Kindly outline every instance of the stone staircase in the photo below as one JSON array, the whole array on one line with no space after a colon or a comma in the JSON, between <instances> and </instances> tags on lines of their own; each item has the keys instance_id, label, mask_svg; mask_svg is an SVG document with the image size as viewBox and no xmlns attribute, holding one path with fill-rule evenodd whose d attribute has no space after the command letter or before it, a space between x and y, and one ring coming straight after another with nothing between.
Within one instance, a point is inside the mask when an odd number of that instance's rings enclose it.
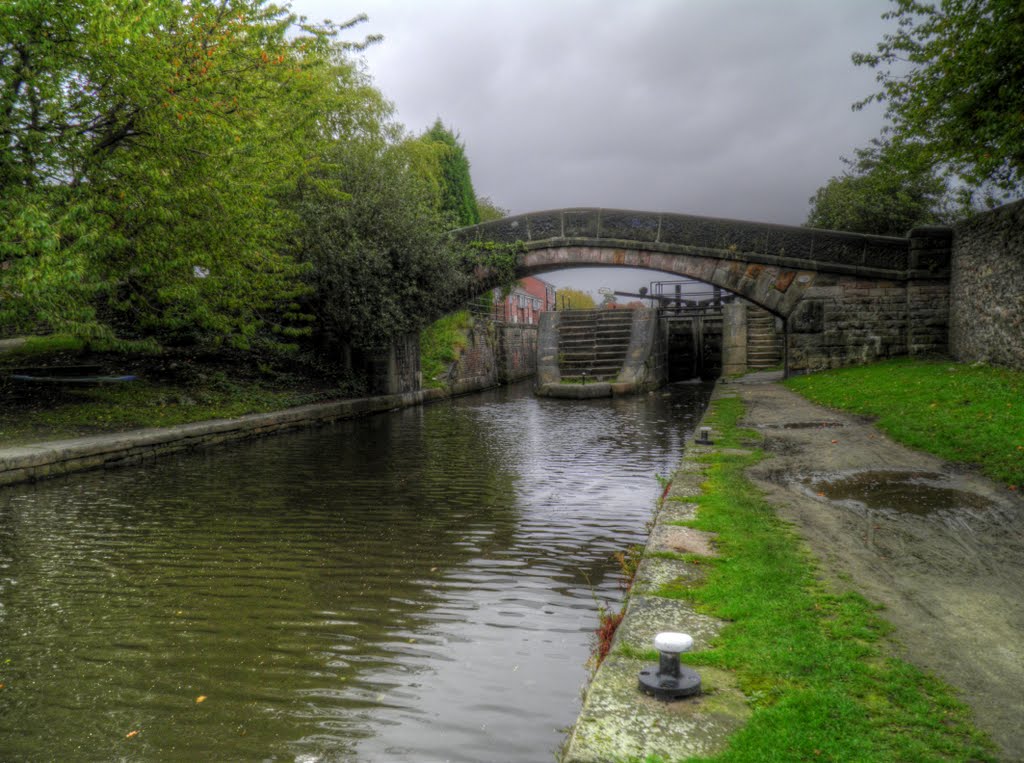
<instances>
[{"instance_id":1,"label":"stone staircase","mask_svg":"<svg viewBox=\"0 0 1024 763\"><path fill-rule=\"evenodd\" d=\"M570 383L582 380L585 373L587 381L615 381L622 369L625 362L632 332L633 310L572 310L561 312L559 319L559 369L563 383Z\"/></svg>"},{"instance_id":2,"label":"stone staircase","mask_svg":"<svg viewBox=\"0 0 1024 763\"><path fill-rule=\"evenodd\" d=\"M751 370L758 370L779 367L782 363L782 338L775 330L775 317L767 311L754 305L747 305L747 367Z\"/></svg>"}]
</instances>

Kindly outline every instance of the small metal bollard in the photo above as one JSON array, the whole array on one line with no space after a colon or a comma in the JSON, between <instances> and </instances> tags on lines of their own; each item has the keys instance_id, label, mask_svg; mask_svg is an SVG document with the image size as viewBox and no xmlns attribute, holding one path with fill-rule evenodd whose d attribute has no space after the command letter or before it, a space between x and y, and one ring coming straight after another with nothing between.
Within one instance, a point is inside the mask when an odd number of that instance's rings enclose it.
<instances>
[{"instance_id":1,"label":"small metal bollard","mask_svg":"<svg viewBox=\"0 0 1024 763\"><path fill-rule=\"evenodd\" d=\"M699 428L699 435L694 444L703 445L713 445L714 443L710 438L711 427L703 426Z\"/></svg>"},{"instance_id":2,"label":"small metal bollard","mask_svg":"<svg viewBox=\"0 0 1024 763\"><path fill-rule=\"evenodd\" d=\"M699 694L701 690L701 678L696 671L680 666L679 655L692 647L693 639L687 634L671 632L664 632L656 635L653 644L660 654L660 661L658 666L651 665L640 671L639 678L639 687L641 691L663 701L671 701Z\"/></svg>"}]
</instances>

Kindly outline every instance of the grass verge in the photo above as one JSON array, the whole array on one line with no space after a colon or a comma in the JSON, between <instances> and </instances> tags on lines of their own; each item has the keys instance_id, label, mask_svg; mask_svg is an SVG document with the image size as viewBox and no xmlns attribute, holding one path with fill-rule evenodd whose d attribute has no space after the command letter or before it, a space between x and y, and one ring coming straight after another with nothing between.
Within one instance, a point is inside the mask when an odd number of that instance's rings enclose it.
<instances>
[{"instance_id":1,"label":"grass verge","mask_svg":"<svg viewBox=\"0 0 1024 763\"><path fill-rule=\"evenodd\" d=\"M947 460L977 465L989 476L1014 488L1024 485L1024 372L988 366L959 364L949 361L898 359L793 378L786 382L787 386L819 404L877 418L877 425L894 439Z\"/></svg>"},{"instance_id":2,"label":"grass verge","mask_svg":"<svg viewBox=\"0 0 1024 763\"><path fill-rule=\"evenodd\" d=\"M444 386L444 379L450 364L456 361L467 342L466 330L472 325L472 317L466 309L443 317L422 331L420 338L420 357L422 376L426 387L439 388Z\"/></svg>"},{"instance_id":3,"label":"grass verge","mask_svg":"<svg viewBox=\"0 0 1024 763\"><path fill-rule=\"evenodd\" d=\"M815 563L789 525L778 519L773 509L743 473L764 454L759 450L742 450L757 434L737 428L743 409L739 399L719 399L709 415L720 448L705 458L708 470L696 520L687 524L716 534L721 557L702 561L708 571L702 583L691 588L678 584L658 591L663 595L694 600L701 609L727 622L714 649L686 656L688 663L733 670L755 710L748 724L731 738L729 748L714 761L994 761L991 744L971 724L967 710L944 684L908 664L891 657L885 636L890 627L878 616L878 608L856 592L834 593L821 582Z\"/></svg>"}]
</instances>

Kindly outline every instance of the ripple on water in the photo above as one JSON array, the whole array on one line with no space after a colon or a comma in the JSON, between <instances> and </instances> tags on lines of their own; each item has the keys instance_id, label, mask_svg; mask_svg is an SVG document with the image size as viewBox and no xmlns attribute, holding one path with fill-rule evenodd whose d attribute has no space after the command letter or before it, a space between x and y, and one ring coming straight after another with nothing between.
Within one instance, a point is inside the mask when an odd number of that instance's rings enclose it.
<instances>
[{"instance_id":1,"label":"ripple on water","mask_svg":"<svg viewBox=\"0 0 1024 763\"><path fill-rule=\"evenodd\" d=\"M0 490L0 643L6 663L0 678L0 748L12 759L100 759L527 760L548 759L575 715L596 616L595 601L617 602L621 595L613 552L640 540L659 488L652 475L670 471L709 390L687 386L668 396L577 403L534 399L526 390L506 390L125 469Z\"/></svg>"}]
</instances>

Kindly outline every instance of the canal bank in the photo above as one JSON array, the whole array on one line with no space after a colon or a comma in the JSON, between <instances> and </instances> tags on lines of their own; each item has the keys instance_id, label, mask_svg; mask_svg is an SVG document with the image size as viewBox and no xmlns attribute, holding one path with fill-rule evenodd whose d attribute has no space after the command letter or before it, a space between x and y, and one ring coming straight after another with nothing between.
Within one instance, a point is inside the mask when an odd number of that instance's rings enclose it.
<instances>
[{"instance_id":1,"label":"canal bank","mask_svg":"<svg viewBox=\"0 0 1024 763\"><path fill-rule=\"evenodd\" d=\"M81 437L49 440L0 449L0 486L36 480L95 469L128 466L164 456L239 441L430 403L491 389L502 384L490 375L473 378L460 377L447 389L423 389L413 392L348 399L299 406L266 413L256 413L228 419L215 419L164 427L153 427Z\"/></svg>"},{"instance_id":2,"label":"canal bank","mask_svg":"<svg viewBox=\"0 0 1024 763\"><path fill-rule=\"evenodd\" d=\"M446 394L440 390L422 390L418 392L344 400L307 405L269 413L252 414L236 418L203 421L175 426L143 429L62 440L56 440L0 449L0 486L95 469L132 465L163 456L367 415L394 410L445 398Z\"/></svg>"},{"instance_id":3,"label":"canal bank","mask_svg":"<svg viewBox=\"0 0 1024 763\"><path fill-rule=\"evenodd\" d=\"M135 413L135 425L121 423L121 431L90 433L126 420L103 408L112 402L104 399L78 429L92 430L88 433L62 432L56 437L26 421L12 420L16 445L3 446L0 438L0 486L89 470L129 465L172 454L429 403L517 383L536 375L537 326L471 320L458 356L431 388L419 386L419 347L407 337L373 366L369 386L374 395L298 405L302 394L270 404L244 385L232 390L244 404L263 412L211 418L210 412L240 410L221 394L211 395L209 388L234 384L223 368L195 364L196 388L174 383L148 398L150 409L198 406L196 399L206 400L204 415L186 414L185 422L159 426L140 426L152 420L139 414L140 402L134 399L124 400ZM24 346L25 339L0 340L0 353ZM313 384L309 391L314 400L330 397L331 391ZM41 394L64 390L63 384L39 386ZM139 372L140 379L161 377L155 368ZM178 359L171 366L192 366L186 359ZM20 394L31 402L31 394L22 388ZM287 389L279 382L274 393ZM96 389L95 383L82 388ZM66 361L55 368L66 368Z\"/></svg>"},{"instance_id":4,"label":"canal bank","mask_svg":"<svg viewBox=\"0 0 1024 763\"><path fill-rule=\"evenodd\" d=\"M658 504L649 535L634 575L623 615L606 658L599 664L587 690L580 716L568 737L561 763L598 763L615 760L647 760L651 755L666 761L713 755L725 749L729 738L750 718L751 710L732 673L714 668L701 668L702 693L697 697L666 703L639 692L639 674L660 659L652 650L653 638L660 632L684 632L693 638L693 651L700 652L713 648L724 621L699 611L693 601L665 596L667 589L700 585L705 575L707 562L716 557L716 535L686 526L696 519L707 471L704 459L714 445L700 445L692 438L686 444L684 454ZM715 399L723 394L716 388Z\"/></svg>"},{"instance_id":5,"label":"canal bank","mask_svg":"<svg viewBox=\"0 0 1024 763\"><path fill-rule=\"evenodd\" d=\"M690 444L657 515L611 654L596 673L564 754L566 761L677 760L721 754L724 759L1023 760L1024 740L1019 725L1023 622L1020 559L1024 534L1024 509L1019 498L982 477L893 443L865 420L820 408L762 377L717 387L709 416L717 442L712 447ZM683 659L704 676L705 695L668 704L652 700L638 691L638 672L658 659L651 640L657 631L684 631L694 637L694 652ZM886 477L875 495L855 495L850 477L883 471ZM895 474L903 477L918 502L911 507L893 502ZM742 411L742 418L719 428L723 407ZM737 571L760 564L761 572L745 577ZM996 755L974 725L999 745Z\"/></svg>"}]
</instances>

